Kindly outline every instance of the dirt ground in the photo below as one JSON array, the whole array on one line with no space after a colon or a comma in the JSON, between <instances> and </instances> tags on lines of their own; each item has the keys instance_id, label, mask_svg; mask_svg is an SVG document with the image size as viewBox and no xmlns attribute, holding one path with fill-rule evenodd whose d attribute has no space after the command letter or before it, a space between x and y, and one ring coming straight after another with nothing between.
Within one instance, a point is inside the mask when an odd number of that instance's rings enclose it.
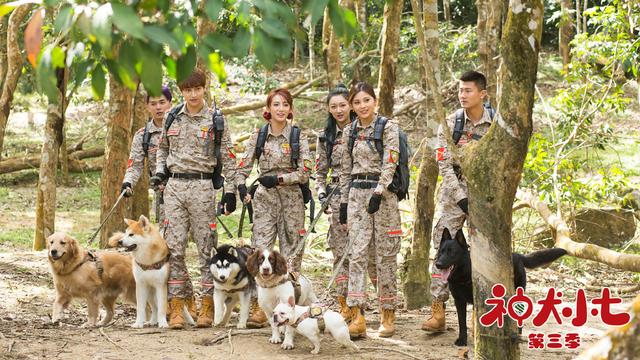
<instances>
[{"instance_id":1,"label":"dirt ground","mask_svg":"<svg viewBox=\"0 0 640 360\"><path fill-rule=\"evenodd\" d=\"M102 329L80 328L86 317L86 306L79 301L73 302L60 326L50 324L51 305L55 297L45 252L12 252L12 248L0 253L0 292L2 296L0 304L0 359L26 359L49 358L74 359L193 359L201 358L250 359L288 359L292 358L349 359L356 356L362 359L410 359L447 359L456 358L459 350L453 344L457 334L457 323L454 306L450 300L446 311L447 331L439 335L427 334L419 329L428 309L398 312L396 336L389 339L378 338L375 334L379 317L372 309L367 312L368 339L356 342L363 349L358 353L340 347L326 334L319 355L310 355L311 344L298 334L295 349L287 351L268 343L268 330L245 334L233 334L230 341L227 333L234 328L216 329L189 329L181 331L172 331L149 328L138 330L129 328L135 317L135 309L128 305L118 305L115 322ZM566 322L562 325L546 325L538 329L532 329L530 322L525 324L520 348L523 359L569 359L597 339L607 327L590 317L587 326L579 328L582 346L576 350L530 350L526 340L529 332L564 333L576 331ZM547 287L554 283L562 283L570 300L581 283L563 273L567 270L561 265L529 272L529 293L536 300L541 298ZM326 284L329 274L313 278L319 298L331 304L330 296L320 284ZM634 294L622 295L625 303L614 308L619 312L627 308ZM632 282L629 277L618 275L610 280L619 284ZM607 271L603 267L600 274L606 277ZM588 300L597 294L588 292ZM231 325L235 325L235 318L231 318Z\"/></svg>"}]
</instances>

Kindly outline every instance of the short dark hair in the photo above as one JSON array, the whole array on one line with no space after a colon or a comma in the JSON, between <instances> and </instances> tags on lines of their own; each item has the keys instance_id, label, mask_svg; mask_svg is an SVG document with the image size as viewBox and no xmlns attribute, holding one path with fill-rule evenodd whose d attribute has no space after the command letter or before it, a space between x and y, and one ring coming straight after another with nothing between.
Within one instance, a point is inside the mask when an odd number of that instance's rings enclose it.
<instances>
[{"instance_id":1,"label":"short dark hair","mask_svg":"<svg viewBox=\"0 0 640 360\"><path fill-rule=\"evenodd\" d=\"M270 107L273 99L276 95L279 95L283 97L287 102L290 106L292 110L293 108L293 97L289 91L285 88L278 88L270 91L267 97L266 102L267 107Z\"/></svg>"},{"instance_id":2,"label":"short dark hair","mask_svg":"<svg viewBox=\"0 0 640 360\"><path fill-rule=\"evenodd\" d=\"M170 102L172 101L172 95L171 91L167 85L163 85L161 91L162 95ZM148 92L146 95L146 104L147 102L148 104L151 97Z\"/></svg>"},{"instance_id":3,"label":"short dark hair","mask_svg":"<svg viewBox=\"0 0 640 360\"><path fill-rule=\"evenodd\" d=\"M348 100L351 105L353 101L353 99L358 93L363 92L364 92L370 95L375 101L377 98L375 92L375 91L371 85L365 82L357 82L352 86L350 91Z\"/></svg>"},{"instance_id":4,"label":"short dark hair","mask_svg":"<svg viewBox=\"0 0 640 360\"><path fill-rule=\"evenodd\" d=\"M189 88L205 87L206 83L206 78L205 73L197 69L192 73L185 79L178 84L179 89L182 90Z\"/></svg>"},{"instance_id":5,"label":"short dark hair","mask_svg":"<svg viewBox=\"0 0 640 360\"><path fill-rule=\"evenodd\" d=\"M461 81L470 82L474 82L480 91L481 90L486 90L487 86L487 81L485 75L479 72L475 71L468 71L464 73L463 73L459 79Z\"/></svg>"}]
</instances>

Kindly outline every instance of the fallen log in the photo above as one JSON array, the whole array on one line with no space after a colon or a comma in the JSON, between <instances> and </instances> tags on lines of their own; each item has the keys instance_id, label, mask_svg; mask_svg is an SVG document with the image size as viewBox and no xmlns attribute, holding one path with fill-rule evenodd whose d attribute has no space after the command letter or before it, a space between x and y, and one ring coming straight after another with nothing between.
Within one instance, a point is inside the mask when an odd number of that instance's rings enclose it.
<instances>
[{"instance_id":1,"label":"fallen log","mask_svg":"<svg viewBox=\"0 0 640 360\"><path fill-rule=\"evenodd\" d=\"M37 154L19 158L11 158L1 161L0 162L0 175L27 169L39 169L41 160L41 154ZM97 157L104 155L104 147L100 147L98 148L93 148L85 150L74 151L73 149L68 149L69 153L70 170L75 171L72 167L71 163L76 162L76 166L78 160Z\"/></svg>"},{"instance_id":2,"label":"fallen log","mask_svg":"<svg viewBox=\"0 0 640 360\"><path fill-rule=\"evenodd\" d=\"M640 255L628 254L621 253L596 245L585 243L579 243L574 241L570 238L571 230L563 219L551 212L547 205L532 194L526 191L518 190L516 198L524 204L538 212L542 218L551 228L554 235L555 247L566 249L569 255L580 258L595 261L606 264L614 268L629 271L640 272Z\"/></svg>"}]
</instances>

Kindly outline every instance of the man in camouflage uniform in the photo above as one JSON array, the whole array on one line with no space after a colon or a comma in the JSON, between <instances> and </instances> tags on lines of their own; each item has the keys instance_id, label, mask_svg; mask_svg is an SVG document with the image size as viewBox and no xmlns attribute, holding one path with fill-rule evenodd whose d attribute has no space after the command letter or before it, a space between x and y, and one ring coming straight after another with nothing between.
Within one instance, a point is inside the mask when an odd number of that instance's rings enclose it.
<instances>
[{"instance_id":1,"label":"man in camouflage uniform","mask_svg":"<svg viewBox=\"0 0 640 360\"><path fill-rule=\"evenodd\" d=\"M121 192L126 190L124 197L130 197L132 194L132 190L141 176L144 170L144 162L146 157L147 161L148 170L150 178L154 174L156 162L156 154L160 140L163 127L165 113L171 108L172 95L168 87L163 86L162 91L162 95L157 97L146 96L147 110L151 117L145 127L139 129L134 136L131 147L127 168L121 188ZM154 194L154 203L156 210L156 222L162 222L164 219L164 213L161 206L162 200L162 189L157 189ZM145 139L147 141L145 150Z\"/></svg>"},{"instance_id":2,"label":"man in camouflage uniform","mask_svg":"<svg viewBox=\"0 0 640 360\"><path fill-rule=\"evenodd\" d=\"M446 227L452 235L462 228L468 213L467 183L460 169L460 161L454 160L448 146L445 130L441 125L438 131L438 144L436 155L440 173L443 179L439 190L438 205L440 217L433 230L433 238L434 250L438 251L442 235ZM459 91L458 95L462 108L447 118L447 125L454 133L457 116L464 123L462 131L453 135L460 138L455 146L460 150L456 152L461 156L470 156L462 150L470 143L478 140L487 133L492 123L492 110L485 108L483 104L484 100L487 95L485 77L480 73L473 71L468 71L461 76L459 83ZM442 279L442 270L435 268L435 260L431 267L432 279L431 284L432 308L432 315L422 323L422 330L434 332L441 332L445 330L445 321L444 304L450 295L446 279Z\"/></svg>"},{"instance_id":3,"label":"man in camouflage uniform","mask_svg":"<svg viewBox=\"0 0 640 360\"><path fill-rule=\"evenodd\" d=\"M269 114L269 124L262 154L259 159L256 159L256 146L258 145L259 129L252 135L247 144L244 155L238 165L236 182L241 198L245 199L247 192L245 182L253 169L254 161L258 160L258 167L260 175L258 179L259 184L252 199L254 214L252 233L252 246L272 249L278 237L280 253L287 259L289 271L300 272L304 250L301 242L306 232L304 225L305 219L305 206L300 184L307 184L313 166L307 138L301 133L299 139L299 157L296 164L292 164L292 146L290 138L293 127L286 119L277 126L284 126L279 134L274 134L272 129L275 119ZM253 298L251 316L247 324L250 327L263 327L268 320ZM271 99L279 103L284 99L292 109L292 97L286 89L275 89L268 95L267 108L271 106ZM300 247L299 252L295 252Z\"/></svg>"},{"instance_id":4,"label":"man in camouflage uniform","mask_svg":"<svg viewBox=\"0 0 640 360\"><path fill-rule=\"evenodd\" d=\"M170 273L168 282L170 314L170 328L181 329L185 325L182 311L185 299L193 296L189 291L189 276L185 261L185 254L189 229L198 248L201 277L202 301L197 323L198 328L211 326L213 318L213 278L207 265L212 247L217 246L216 195L212 180L216 162L213 114L204 101L205 74L197 70L178 85L186 102L176 116L174 121L163 129L162 138L157 155L156 175L152 179L155 186L168 179L164 192L166 220L166 230L165 237L170 250ZM225 191L223 202L227 214L235 210L235 158L227 124L225 122L220 148L225 180Z\"/></svg>"},{"instance_id":5,"label":"man in camouflage uniform","mask_svg":"<svg viewBox=\"0 0 640 360\"><path fill-rule=\"evenodd\" d=\"M397 289L397 255L400 249L401 231L397 195L387 189L393 178L399 156L399 129L396 122L389 120L386 124L382 138L384 150L382 159L374 144L374 127L377 117L374 115L364 127L359 117L355 120L357 133L351 154L347 148L343 153L340 177L341 196L340 223L348 223L349 236L352 243L350 255L347 304L351 308L352 318L349 330L351 337L366 336L366 326L364 316L364 309L366 301L366 273L370 247L376 248L376 270L378 277L378 298L381 310L381 320L378 334L382 337L391 337L395 332L395 312ZM356 85L350 98L351 105L360 117L361 112L358 107L359 94L367 93L375 101L373 89L368 85L360 83ZM343 142L348 144L352 130L351 125L344 129Z\"/></svg>"}]
</instances>

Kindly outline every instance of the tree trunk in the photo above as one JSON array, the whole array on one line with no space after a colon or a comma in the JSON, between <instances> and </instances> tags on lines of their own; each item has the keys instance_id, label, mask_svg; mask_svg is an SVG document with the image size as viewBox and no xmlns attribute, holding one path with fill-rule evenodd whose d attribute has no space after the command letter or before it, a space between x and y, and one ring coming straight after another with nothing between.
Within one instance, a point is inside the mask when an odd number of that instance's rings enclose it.
<instances>
[{"instance_id":1,"label":"tree trunk","mask_svg":"<svg viewBox=\"0 0 640 360\"><path fill-rule=\"evenodd\" d=\"M67 143L67 137L66 130L67 126L63 126L62 133L62 141L60 145L59 151L60 157L59 155L59 160L61 173L61 177L62 183L67 187L69 183L69 163ZM66 112L64 108L62 113Z\"/></svg>"},{"instance_id":2,"label":"tree trunk","mask_svg":"<svg viewBox=\"0 0 640 360\"><path fill-rule=\"evenodd\" d=\"M58 90L57 103L49 101L47 109L47 117L45 127L45 134L42 149L39 177L36 192L36 217L35 232L33 246L33 250L43 250L46 246L45 239L55 231L56 187L56 172L58 160L58 152L63 139L64 113L65 104L66 82L68 75L66 69L57 70Z\"/></svg>"},{"instance_id":3,"label":"tree trunk","mask_svg":"<svg viewBox=\"0 0 640 360\"><path fill-rule=\"evenodd\" d=\"M140 215L144 215L149 219L149 179L148 168L149 164L146 160L142 174L133 189L133 196L125 200L127 218L132 219L138 219ZM148 119L148 114L146 110L146 103L144 93L139 86L134 98L133 113L133 118L131 130L132 135L139 129L145 126ZM129 150L131 147L131 141L133 136L131 136L129 143Z\"/></svg>"},{"instance_id":4,"label":"tree trunk","mask_svg":"<svg viewBox=\"0 0 640 360\"><path fill-rule=\"evenodd\" d=\"M366 32L367 26L367 22L366 1L364 0L355 0L355 8L356 16L358 20L358 22L363 33Z\"/></svg>"},{"instance_id":5,"label":"tree trunk","mask_svg":"<svg viewBox=\"0 0 640 360\"><path fill-rule=\"evenodd\" d=\"M311 25L310 24L308 31L308 40L309 62L309 70L310 78L312 79L314 78L315 56L314 46L315 40L315 26Z\"/></svg>"},{"instance_id":6,"label":"tree trunk","mask_svg":"<svg viewBox=\"0 0 640 360\"><path fill-rule=\"evenodd\" d=\"M587 20L583 15L582 23L582 31L583 33L587 33ZM588 10L588 0L583 0L583 14Z\"/></svg>"},{"instance_id":7,"label":"tree trunk","mask_svg":"<svg viewBox=\"0 0 640 360\"><path fill-rule=\"evenodd\" d=\"M414 230L411 249L407 251L404 267L403 290L407 309L417 309L430 304L431 298L429 294L431 283L431 275L429 269L429 254L435 207L434 196L438 173L438 167L433 154L433 148L425 144L422 150L422 159L416 183L414 222Z\"/></svg>"},{"instance_id":8,"label":"tree trunk","mask_svg":"<svg viewBox=\"0 0 640 360\"><path fill-rule=\"evenodd\" d=\"M4 17L0 18L0 89L2 89L4 84L5 76L7 68L7 37L8 17Z\"/></svg>"},{"instance_id":9,"label":"tree trunk","mask_svg":"<svg viewBox=\"0 0 640 360\"><path fill-rule=\"evenodd\" d=\"M120 189L126 168L129 151L129 146L132 115L132 93L110 76L109 84L110 90L109 107L110 111L106 137L105 156L101 180L101 222L114 205L120 194ZM105 222L100 235L100 248L106 247L108 238L113 232L120 230L124 227L123 219L125 214L124 207L121 203L114 211L109 220Z\"/></svg>"},{"instance_id":10,"label":"tree trunk","mask_svg":"<svg viewBox=\"0 0 640 360\"><path fill-rule=\"evenodd\" d=\"M396 79L396 72L400 33L400 23L404 1L402 0L394 0L385 3L384 10L384 15L382 31L382 46L381 59L378 82L379 93L378 102L378 114L385 116L390 116L393 114L394 96L394 91Z\"/></svg>"},{"instance_id":11,"label":"tree trunk","mask_svg":"<svg viewBox=\"0 0 640 360\"><path fill-rule=\"evenodd\" d=\"M582 27L581 25L582 21L581 12L580 0L575 0L575 8L576 24L575 28L576 30L576 34L582 33L581 32Z\"/></svg>"},{"instance_id":12,"label":"tree trunk","mask_svg":"<svg viewBox=\"0 0 640 360\"><path fill-rule=\"evenodd\" d=\"M431 71L425 67L425 71L428 71L426 76L431 77L434 81L430 83L426 80L426 94L427 114L429 122L437 130L438 117L443 116L443 114L437 112L437 107L430 105L438 101L443 103L440 95L441 79L439 56L439 40L438 19L437 14L438 10L437 5L437 0L426 0L424 3L424 32L426 52L426 61L429 61ZM438 95L438 100L435 97L436 92ZM431 133L435 134L436 130Z\"/></svg>"},{"instance_id":13,"label":"tree trunk","mask_svg":"<svg viewBox=\"0 0 640 360\"><path fill-rule=\"evenodd\" d=\"M3 64L4 79L0 93L0 160L2 157L5 130L10 112L14 93L18 80L20 76L24 59L21 51L19 47L19 36L22 23L24 19L31 9L32 5L28 4L17 7L11 14L9 18L7 27L6 50L6 69Z\"/></svg>"},{"instance_id":14,"label":"tree trunk","mask_svg":"<svg viewBox=\"0 0 640 360\"><path fill-rule=\"evenodd\" d=\"M202 59L198 55L196 64L196 68L204 73L206 81L205 84L205 99L207 106L211 106L212 102L211 89L212 74L209 68L208 61ZM203 38L208 34L214 32L216 28L216 24L210 20L209 20L208 16L198 16L196 23L196 29L199 40ZM206 1L200 1L199 5L199 10L204 14L204 6L206 5Z\"/></svg>"},{"instance_id":15,"label":"tree trunk","mask_svg":"<svg viewBox=\"0 0 640 360\"><path fill-rule=\"evenodd\" d=\"M18 157L8 158L0 161L0 174L4 174L29 169L39 168L41 165L42 154L23 157ZM86 150L80 150L66 149L69 156L69 170L74 171L73 163L81 159L98 157L104 155L104 147L94 148Z\"/></svg>"},{"instance_id":16,"label":"tree trunk","mask_svg":"<svg viewBox=\"0 0 640 360\"><path fill-rule=\"evenodd\" d=\"M445 22L451 22L452 18L451 9L451 0L443 0L444 16Z\"/></svg>"},{"instance_id":17,"label":"tree trunk","mask_svg":"<svg viewBox=\"0 0 640 360\"><path fill-rule=\"evenodd\" d=\"M561 0L561 7L563 16L561 18L561 23L559 29L559 51L562 58L563 68L566 71L570 62L570 46L569 44L573 37L574 26L573 22L573 18L569 12L572 7L572 0Z\"/></svg>"},{"instance_id":18,"label":"tree trunk","mask_svg":"<svg viewBox=\"0 0 640 360\"><path fill-rule=\"evenodd\" d=\"M478 14L477 25L478 53L482 66L482 71L488 80L487 88L492 105L496 105L497 71L499 63L498 59L499 51L498 46L499 46L502 22L502 0L476 0Z\"/></svg>"},{"instance_id":19,"label":"tree trunk","mask_svg":"<svg viewBox=\"0 0 640 360\"><path fill-rule=\"evenodd\" d=\"M604 335L602 339L592 345L576 359L581 360L600 360L604 359L611 360L617 360L636 359L640 350L640 342L637 340L640 339L640 294L636 296L629 310L631 317L630 323L624 326L618 327L613 327Z\"/></svg>"},{"instance_id":20,"label":"tree trunk","mask_svg":"<svg viewBox=\"0 0 640 360\"><path fill-rule=\"evenodd\" d=\"M328 54L327 54L329 46L332 31L332 27L329 15L328 8L329 7L325 8L323 19L321 39L322 43L322 53L323 63L325 70L328 70L327 66Z\"/></svg>"},{"instance_id":21,"label":"tree trunk","mask_svg":"<svg viewBox=\"0 0 640 360\"><path fill-rule=\"evenodd\" d=\"M340 45L338 37L332 26L331 27L329 39L329 42L326 53L327 74L328 86L330 90L336 85L342 81L341 67L340 54Z\"/></svg>"},{"instance_id":22,"label":"tree trunk","mask_svg":"<svg viewBox=\"0 0 640 360\"><path fill-rule=\"evenodd\" d=\"M500 48L503 61L499 74L500 86L498 109L500 114L488 133L476 144L468 146L464 151L471 151L474 156L465 156L462 166L463 172L468 182L471 258L473 266L474 309L478 315L476 322L474 357L480 359L519 359L518 338L515 323L507 318L502 329L497 326L485 327L480 326L478 319L492 308L483 301L491 297L491 287L498 283L505 285L508 294L513 294L513 270L511 258L512 244L511 234L512 220L512 206L521 175L532 131L532 113L544 8L542 0L511 1L504 29Z\"/></svg>"}]
</instances>

